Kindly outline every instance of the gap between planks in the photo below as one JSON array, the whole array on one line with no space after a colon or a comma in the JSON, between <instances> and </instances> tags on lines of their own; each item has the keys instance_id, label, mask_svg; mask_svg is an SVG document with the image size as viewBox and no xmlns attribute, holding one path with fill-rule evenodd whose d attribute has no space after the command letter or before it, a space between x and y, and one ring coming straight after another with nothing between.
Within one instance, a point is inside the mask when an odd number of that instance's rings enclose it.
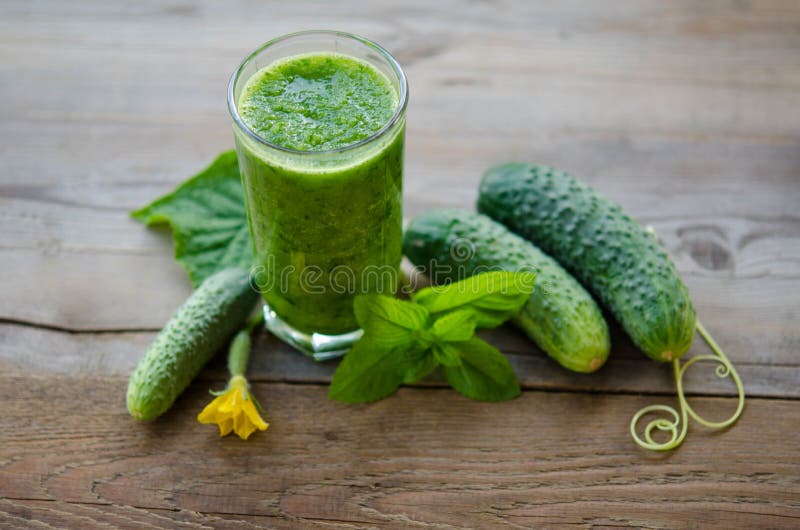
<instances>
[{"instance_id":1,"label":"gap between planks","mask_svg":"<svg viewBox=\"0 0 800 530\"><path fill-rule=\"evenodd\" d=\"M0 325L0 370L7 374L82 378L86 377L123 378L130 374L157 332L88 333L55 331L20 325ZM525 347L521 333L511 327L481 334L505 352L516 372L522 388L527 391L561 392L599 394L674 396L675 391L669 366L656 363L619 343L604 368L593 374L575 374L560 367L530 343ZM254 382L318 385L329 385L337 362L316 363L262 331L254 336L254 351L249 370L249 379ZM748 397L800 399L795 383L800 377L800 366L775 366L734 360L745 383ZM735 394L731 381L713 376L713 364L699 366L688 372L685 384L687 395L731 397ZM227 377L224 352L220 351L198 377L200 381L224 383ZM446 382L435 375L411 386L415 388L447 388Z\"/></svg>"}]
</instances>

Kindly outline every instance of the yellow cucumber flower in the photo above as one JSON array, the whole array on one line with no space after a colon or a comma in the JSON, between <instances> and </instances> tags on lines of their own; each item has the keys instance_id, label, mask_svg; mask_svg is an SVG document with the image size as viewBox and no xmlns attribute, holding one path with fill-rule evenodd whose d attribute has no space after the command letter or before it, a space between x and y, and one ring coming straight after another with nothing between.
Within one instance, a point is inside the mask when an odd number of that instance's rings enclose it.
<instances>
[{"instance_id":1,"label":"yellow cucumber flower","mask_svg":"<svg viewBox=\"0 0 800 530\"><path fill-rule=\"evenodd\" d=\"M241 375L235 375L231 379L226 390L219 394L198 416L198 422L205 424L218 424L220 431L220 436L226 436L233 431L241 438L246 440L256 429L263 431L270 425L261 418L258 411L260 408L249 391L246 378Z\"/></svg>"}]
</instances>

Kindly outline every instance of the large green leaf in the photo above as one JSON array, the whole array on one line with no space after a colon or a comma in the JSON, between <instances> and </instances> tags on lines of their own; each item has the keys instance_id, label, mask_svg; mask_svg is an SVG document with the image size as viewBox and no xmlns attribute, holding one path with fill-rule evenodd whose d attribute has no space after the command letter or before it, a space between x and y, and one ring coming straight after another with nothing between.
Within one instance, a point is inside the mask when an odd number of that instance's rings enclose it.
<instances>
[{"instance_id":1,"label":"large green leaf","mask_svg":"<svg viewBox=\"0 0 800 530\"><path fill-rule=\"evenodd\" d=\"M249 234L240 175L235 151L230 150L222 154L206 169L183 183L174 190L142 208L131 213L132 217L148 225L167 224L172 227L175 250L175 258L186 270L192 283L196 287L206 278L221 269L231 267L251 268L253 260L252 247Z\"/></svg>"}]
</instances>

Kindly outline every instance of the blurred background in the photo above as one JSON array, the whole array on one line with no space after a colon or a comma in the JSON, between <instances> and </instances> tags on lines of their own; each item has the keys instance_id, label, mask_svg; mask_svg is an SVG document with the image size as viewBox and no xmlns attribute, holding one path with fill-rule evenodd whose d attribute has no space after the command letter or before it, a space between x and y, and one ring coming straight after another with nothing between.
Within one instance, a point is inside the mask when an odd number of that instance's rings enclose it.
<instances>
[{"instance_id":1,"label":"blurred background","mask_svg":"<svg viewBox=\"0 0 800 530\"><path fill-rule=\"evenodd\" d=\"M753 295L783 297L785 284L727 285L735 273L741 282L767 274L781 276L793 272L800 257L797 206L800 202L800 8L796 1L688 0L666 2L637 0L536 2L489 1L315 2L226 1L51 1L3 0L0 10L0 194L8 203L2 210L4 246L0 268L20 272L0 278L0 311L10 317L71 328L158 328L190 289L181 269L172 261L169 240L130 221L126 213L168 190L234 144L225 102L227 78L246 54L265 41L287 32L316 28L338 29L366 36L388 48L405 67L410 83L404 205L407 218L427 207L446 205L472 209L481 172L492 164L513 160L537 161L568 170L619 202L640 221L655 225L685 275L699 305L714 304L721 318L745 318L736 308L753 307ZM140 306L107 308L108 296L128 297L131 288L145 289ZM117 278L110 292L91 289L97 276ZM774 338L782 327L763 332ZM21 307L14 301L35 298Z\"/></svg>"}]
</instances>

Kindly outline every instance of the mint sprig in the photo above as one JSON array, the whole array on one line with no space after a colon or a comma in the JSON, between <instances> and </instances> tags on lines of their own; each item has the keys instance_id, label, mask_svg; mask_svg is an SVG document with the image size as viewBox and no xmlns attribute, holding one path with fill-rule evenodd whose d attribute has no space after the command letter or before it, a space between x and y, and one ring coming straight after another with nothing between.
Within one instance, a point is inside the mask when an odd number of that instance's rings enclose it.
<instances>
[{"instance_id":1,"label":"mint sprig","mask_svg":"<svg viewBox=\"0 0 800 530\"><path fill-rule=\"evenodd\" d=\"M534 274L497 271L477 275L443 288L427 288L418 292L410 302L379 295L363 295L356 297L354 304L356 319L365 333L344 358L335 372L329 393L331 399L349 403L371 402L392 395L401 384L417 382L441 366L444 377L454 389L473 400L496 401L510 399L520 394L520 389L513 368L501 352L475 335L478 327L495 327L518 313L533 291Z\"/></svg>"}]
</instances>

